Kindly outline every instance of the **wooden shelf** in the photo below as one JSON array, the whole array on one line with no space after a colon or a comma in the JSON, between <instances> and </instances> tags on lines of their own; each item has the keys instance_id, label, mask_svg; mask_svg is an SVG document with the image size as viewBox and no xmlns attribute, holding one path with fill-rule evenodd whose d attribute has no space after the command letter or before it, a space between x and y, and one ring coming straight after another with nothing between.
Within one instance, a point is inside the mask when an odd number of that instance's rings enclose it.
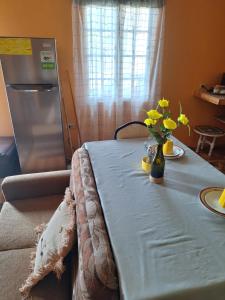
<instances>
[{"instance_id":1,"label":"wooden shelf","mask_svg":"<svg viewBox=\"0 0 225 300\"><path fill-rule=\"evenodd\" d=\"M202 89L199 90L194 93L194 97L195 95L196 97L201 99L207 102L217 105L225 105L225 95L213 95L209 93Z\"/></svg>"}]
</instances>

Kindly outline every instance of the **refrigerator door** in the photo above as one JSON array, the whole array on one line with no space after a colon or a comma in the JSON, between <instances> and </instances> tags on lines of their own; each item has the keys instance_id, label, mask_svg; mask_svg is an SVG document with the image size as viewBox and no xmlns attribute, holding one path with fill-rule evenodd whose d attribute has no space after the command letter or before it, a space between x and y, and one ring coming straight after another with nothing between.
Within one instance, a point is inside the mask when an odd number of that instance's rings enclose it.
<instances>
[{"instance_id":1,"label":"refrigerator door","mask_svg":"<svg viewBox=\"0 0 225 300\"><path fill-rule=\"evenodd\" d=\"M6 84L35 84L33 83L44 84L49 83L56 84L58 82L55 43L55 39L35 38L0 38L0 58L2 65L4 75L4 79Z\"/></svg>"},{"instance_id":2,"label":"refrigerator door","mask_svg":"<svg viewBox=\"0 0 225 300\"><path fill-rule=\"evenodd\" d=\"M56 85L38 85L7 85L7 90L9 106L15 135L22 173L29 173L65 169L65 160L61 117L60 108L60 100L59 87Z\"/></svg>"}]
</instances>

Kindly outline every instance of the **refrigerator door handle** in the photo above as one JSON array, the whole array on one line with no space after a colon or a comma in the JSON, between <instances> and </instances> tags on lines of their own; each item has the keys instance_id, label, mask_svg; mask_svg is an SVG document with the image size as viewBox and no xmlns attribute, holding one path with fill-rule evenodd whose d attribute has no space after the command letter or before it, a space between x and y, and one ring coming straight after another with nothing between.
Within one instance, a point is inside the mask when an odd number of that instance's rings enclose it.
<instances>
[{"instance_id":1,"label":"refrigerator door handle","mask_svg":"<svg viewBox=\"0 0 225 300\"><path fill-rule=\"evenodd\" d=\"M52 89L23 89L25 90L20 90L20 91L28 93L32 93L45 92L50 92L54 90Z\"/></svg>"},{"instance_id":2,"label":"refrigerator door handle","mask_svg":"<svg viewBox=\"0 0 225 300\"><path fill-rule=\"evenodd\" d=\"M44 85L36 86L38 85L30 86L22 86L16 85L10 84L12 85L7 85L7 88L11 88L19 92L33 93L44 92L50 92L55 91L57 87L53 85Z\"/></svg>"}]
</instances>

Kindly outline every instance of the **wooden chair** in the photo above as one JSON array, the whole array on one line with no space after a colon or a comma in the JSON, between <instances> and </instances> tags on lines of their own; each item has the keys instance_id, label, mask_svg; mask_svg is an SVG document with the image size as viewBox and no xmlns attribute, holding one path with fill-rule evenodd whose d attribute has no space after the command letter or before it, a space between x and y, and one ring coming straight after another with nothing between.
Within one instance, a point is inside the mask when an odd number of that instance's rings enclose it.
<instances>
[{"instance_id":1,"label":"wooden chair","mask_svg":"<svg viewBox=\"0 0 225 300\"><path fill-rule=\"evenodd\" d=\"M143 122L139 121L132 121L122 125L115 130L114 137L115 140L119 139L138 138L147 137L149 136L149 132L146 125Z\"/></svg>"},{"instance_id":2,"label":"wooden chair","mask_svg":"<svg viewBox=\"0 0 225 300\"><path fill-rule=\"evenodd\" d=\"M193 129L198 135L199 133L199 137L196 150L197 154L201 148L201 150L203 149L205 144L209 144L210 147L209 150L208 156L211 156L212 152L214 148L215 144L217 138L225 136L225 132L223 129L216 127L201 125L203 126L197 126ZM210 140L211 139L213 140Z\"/></svg>"}]
</instances>

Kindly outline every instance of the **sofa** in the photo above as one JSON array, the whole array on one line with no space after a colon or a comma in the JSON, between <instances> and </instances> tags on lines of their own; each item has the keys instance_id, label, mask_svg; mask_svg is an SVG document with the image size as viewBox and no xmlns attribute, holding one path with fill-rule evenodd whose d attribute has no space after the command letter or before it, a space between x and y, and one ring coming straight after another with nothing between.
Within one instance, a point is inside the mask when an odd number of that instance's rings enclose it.
<instances>
[{"instance_id":1,"label":"sofa","mask_svg":"<svg viewBox=\"0 0 225 300\"><path fill-rule=\"evenodd\" d=\"M65 189L69 185L70 171L59 171L6 177L2 183L2 189L5 200L0 213L0 300L14 300L21 299L19 289L29 274L30 254L34 250L36 242L36 236L34 230L36 226L42 223L47 223L63 198ZM65 262L67 266L61 280L57 280L55 275L51 273L43 280L38 283L31 291L31 299L51 299L58 300L71 299L72 290L71 274L72 270L69 266L72 258L71 252L66 258ZM77 250L73 249L74 253Z\"/></svg>"},{"instance_id":2,"label":"sofa","mask_svg":"<svg viewBox=\"0 0 225 300\"><path fill-rule=\"evenodd\" d=\"M72 172L67 170L6 177L2 183L2 191L5 199L0 214L0 300L14 300L21 299L19 289L29 274L30 256L35 249L36 239L34 228L43 223L47 223L64 197L65 188L70 186L76 205L76 236L73 247L69 254L65 257L64 262L66 269L62 276L61 281L57 279L54 273L50 273L31 290L30 299L39 300L115 300L119 300L119 287L116 269L100 203L87 151L84 149L80 149L75 152L72 162Z\"/></svg>"}]
</instances>

